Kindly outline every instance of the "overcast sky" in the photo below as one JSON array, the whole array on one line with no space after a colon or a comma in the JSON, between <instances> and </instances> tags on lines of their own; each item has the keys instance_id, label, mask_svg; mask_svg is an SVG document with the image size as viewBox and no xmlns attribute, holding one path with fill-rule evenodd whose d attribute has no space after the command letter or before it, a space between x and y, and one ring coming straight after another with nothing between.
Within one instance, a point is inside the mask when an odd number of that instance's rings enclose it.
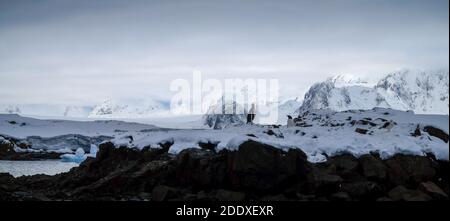
<instances>
[{"instance_id":1,"label":"overcast sky","mask_svg":"<svg viewBox=\"0 0 450 221\"><path fill-rule=\"evenodd\" d=\"M267 1L263 0L188 0L109 1L71 0L0 0L0 103L55 103L92 105L107 98L118 99L149 97L169 99L171 95L169 88L171 80L178 78L192 79L192 70L200 70L206 78L279 78L282 97L302 96L311 84L336 74L349 73L356 75L380 74L404 68L417 69L449 68L449 0L443 0L353 0L312 0L308 1L294 0Z\"/></svg>"}]
</instances>

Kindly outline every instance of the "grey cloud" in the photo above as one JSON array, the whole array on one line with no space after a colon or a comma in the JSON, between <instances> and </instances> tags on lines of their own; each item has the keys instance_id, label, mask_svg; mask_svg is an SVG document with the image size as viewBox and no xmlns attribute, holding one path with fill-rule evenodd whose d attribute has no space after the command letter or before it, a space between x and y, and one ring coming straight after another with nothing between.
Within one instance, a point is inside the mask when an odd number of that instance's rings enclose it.
<instances>
[{"instance_id":1,"label":"grey cloud","mask_svg":"<svg viewBox=\"0 0 450 221\"><path fill-rule=\"evenodd\" d=\"M284 96L300 96L311 83L339 73L367 74L382 73L401 68L448 68L449 51L448 0L421 1L417 0L392 0L388 1L350 0L337 1L333 0L308 1L292 0L278 1L258 0L236 1L183 1L179 0L163 1L82 1L58 0L20 1L0 1L0 77L4 85L0 89L1 102L63 102L94 103L107 97L163 96L169 97L169 82L176 78L190 78L192 70L197 69L212 77L225 78L230 76L249 77L278 77L282 85Z\"/></svg>"}]
</instances>

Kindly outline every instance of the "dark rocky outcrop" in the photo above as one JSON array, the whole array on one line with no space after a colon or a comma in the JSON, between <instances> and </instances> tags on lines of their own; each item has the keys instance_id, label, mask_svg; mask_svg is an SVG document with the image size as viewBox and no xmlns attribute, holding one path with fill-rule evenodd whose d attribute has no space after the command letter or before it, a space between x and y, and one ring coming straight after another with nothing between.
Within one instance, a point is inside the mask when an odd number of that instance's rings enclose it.
<instances>
[{"instance_id":1,"label":"dark rocky outcrop","mask_svg":"<svg viewBox=\"0 0 450 221\"><path fill-rule=\"evenodd\" d=\"M215 142L209 141L205 142L198 142L199 147L203 149L208 150L215 152L216 152L216 149L217 145L221 142L217 141Z\"/></svg>"},{"instance_id":2,"label":"dark rocky outcrop","mask_svg":"<svg viewBox=\"0 0 450 221\"><path fill-rule=\"evenodd\" d=\"M38 175L15 178L7 174L0 174L0 200L152 200L159 201L163 200L214 201L268 200L277 201L295 200L342 201L364 200L381 201L404 200L448 200L448 162L440 161L431 156L396 155L383 161L377 154L365 155L358 158L348 154L328 157L327 161L320 163L309 163L305 154L300 149L281 150L268 145L249 140L241 144L237 151L222 150L218 152L198 148L186 149L174 156L158 148L145 148L141 150L123 147L117 147L108 142L101 144L96 158L89 158L77 167L66 173L53 176Z\"/></svg>"},{"instance_id":3,"label":"dark rocky outcrop","mask_svg":"<svg viewBox=\"0 0 450 221\"><path fill-rule=\"evenodd\" d=\"M104 141L112 139L112 137L106 136L97 136L91 137L74 134L69 134L67 135L63 135L51 137L30 136L26 138L21 139L3 135L0 138L0 160L26 160L24 161L55 159L59 159L62 154L55 151L61 149L61 147L70 147L72 151L82 148L87 153L89 153L92 144L97 145ZM132 138L130 135L128 139ZM18 147L18 150L14 149Z\"/></svg>"},{"instance_id":4,"label":"dark rocky outcrop","mask_svg":"<svg viewBox=\"0 0 450 221\"><path fill-rule=\"evenodd\" d=\"M442 140L446 143L448 143L449 139L449 135L442 130L438 128L436 128L432 126L425 126L423 130L432 136L436 137Z\"/></svg>"},{"instance_id":5,"label":"dark rocky outcrop","mask_svg":"<svg viewBox=\"0 0 450 221\"><path fill-rule=\"evenodd\" d=\"M18 144L13 141L10 141L6 142L1 142L0 145L0 160L36 160L55 159L59 159L61 154L59 153L44 151L39 151L21 152L16 152L14 148L16 146L23 149L25 151L26 151L27 146L23 143Z\"/></svg>"},{"instance_id":6,"label":"dark rocky outcrop","mask_svg":"<svg viewBox=\"0 0 450 221\"><path fill-rule=\"evenodd\" d=\"M368 130L367 129L357 128L356 127L355 132L362 134L367 134Z\"/></svg>"}]
</instances>

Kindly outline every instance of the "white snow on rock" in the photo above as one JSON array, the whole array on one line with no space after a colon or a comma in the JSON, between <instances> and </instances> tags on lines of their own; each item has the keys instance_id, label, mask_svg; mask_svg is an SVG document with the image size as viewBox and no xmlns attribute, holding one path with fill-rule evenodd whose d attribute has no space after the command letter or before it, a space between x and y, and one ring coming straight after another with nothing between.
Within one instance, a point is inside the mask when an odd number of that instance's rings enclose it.
<instances>
[{"instance_id":1,"label":"white snow on rock","mask_svg":"<svg viewBox=\"0 0 450 221\"><path fill-rule=\"evenodd\" d=\"M374 84L368 82L348 75L341 75L313 85L305 95L303 103L298 112L302 112L313 109L323 109L327 108L338 111L357 109L371 109L375 107L379 107L390 108L400 110L412 110L416 113L431 114L448 114L449 102L449 72L441 70L437 71L418 71L404 70L402 71L394 72L387 75Z\"/></svg>"},{"instance_id":2,"label":"white snow on rock","mask_svg":"<svg viewBox=\"0 0 450 221\"><path fill-rule=\"evenodd\" d=\"M290 148L299 148L307 154L309 161L316 162L326 160L326 156L330 156L346 152L358 156L369 153L378 152L384 159L398 153L421 155L432 152L438 159L449 160L449 144L436 137L424 132L424 126L432 126L440 129L449 134L448 115L429 115L415 114L411 111L400 111L383 108L375 108L370 110L353 110L338 112L327 109L306 111L301 115L302 121L293 127L262 125L241 125L226 127L221 130L203 129L163 129L148 125L115 121L100 121L88 122L40 120L12 115L0 115L0 134L14 137L41 136L47 137L68 134L82 134L86 136L94 136L107 135L113 138L113 142L119 146L124 146L141 149L147 146L154 148L160 148L160 143L173 142L168 152L175 154L187 148L200 148L199 143L217 143L217 150L225 149L236 150L242 142L250 139L277 147L286 150ZM390 131L382 126L389 121L397 123ZM411 136L418 125L421 131L421 136ZM356 132L357 128L366 134Z\"/></svg>"},{"instance_id":3,"label":"white snow on rock","mask_svg":"<svg viewBox=\"0 0 450 221\"><path fill-rule=\"evenodd\" d=\"M242 142L250 139L275 146L282 149L300 148L308 155L308 159L313 162L324 161L326 157L346 152L358 156L369 153L378 152L383 158L387 158L397 153L420 155L431 153L435 154L438 159L448 160L449 150L449 145L439 138L431 136L422 130L426 126L431 126L442 129L448 135L448 115L418 115L414 113L381 108L375 108L371 110L359 110L340 112L328 110L312 110L303 116L304 126L274 128L270 126L247 125L228 127L221 130L177 130L155 131L148 133L139 133L133 134L133 141L120 139L114 141L118 144L140 149L147 146L159 149L159 143L169 140L175 142L168 152L175 154L186 148L200 148L199 142L205 142L218 143L217 150L226 149L236 150ZM381 126L392 120L396 125L389 131ZM415 137L411 135L419 124L422 135ZM367 130L367 134L356 133L357 128ZM268 130L272 130L274 135L269 135ZM365 125L361 120L371 123Z\"/></svg>"}]
</instances>

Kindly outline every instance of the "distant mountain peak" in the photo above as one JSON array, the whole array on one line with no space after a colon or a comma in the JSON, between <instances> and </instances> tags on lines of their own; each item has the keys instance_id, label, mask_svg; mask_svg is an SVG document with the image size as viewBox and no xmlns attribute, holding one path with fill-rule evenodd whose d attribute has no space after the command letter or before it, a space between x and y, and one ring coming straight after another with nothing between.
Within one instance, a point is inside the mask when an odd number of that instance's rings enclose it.
<instances>
[{"instance_id":1,"label":"distant mountain peak","mask_svg":"<svg viewBox=\"0 0 450 221\"><path fill-rule=\"evenodd\" d=\"M327 80L331 82L337 87L355 85L367 85L368 83L368 81L363 79L359 77L357 77L351 74L340 74L333 77L328 78Z\"/></svg>"},{"instance_id":2,"label":"distant mountain peak","mask_svg":"<svg viewBox=\"0 0 450 221\"><path fill-rule=\"evenodd\" d=\"M369 84L365 81L348 75L339 75L333 78L329 78L325 81L314 84L305 95L304 101L298 111L301 112L312 109L322 109L327 108L338 111L353 109L370 109L374 107L380 107L391 108L401 110L412 110L417 113L436 114L448 114L449 100L448 102L449 84L448 71L414 71L405 69L400 71L389 73L382 78L374 85Z\"/></svg>"},{"instance_id":3,"label":"distant mountain peak","mask_svg":"<svg viewBox=\"0 0 450 221\"><path fill-rule=\"evenodd\" d=\"M167 106L163 102L157 101L150 99L141 99L125 101L115 101L110 99L106 99L100 104L95 106L89 114L89 118L132 118L153 117L153 116L165 114L169 111Z\"/></svg>"}]
</instances>

